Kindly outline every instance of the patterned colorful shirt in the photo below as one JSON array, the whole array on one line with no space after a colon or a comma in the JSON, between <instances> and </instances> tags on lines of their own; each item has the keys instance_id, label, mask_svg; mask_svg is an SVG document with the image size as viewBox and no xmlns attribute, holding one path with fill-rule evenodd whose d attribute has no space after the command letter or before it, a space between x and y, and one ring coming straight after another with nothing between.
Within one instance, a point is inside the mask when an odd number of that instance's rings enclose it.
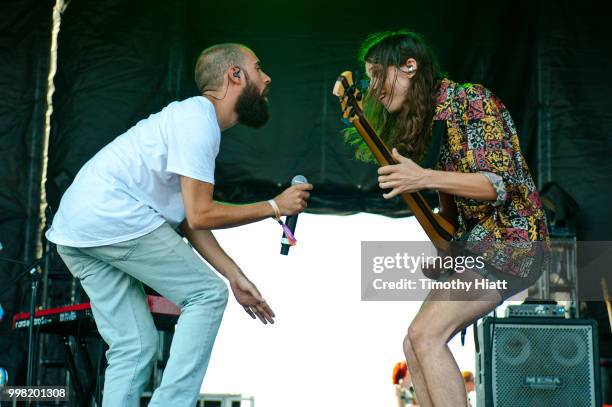
<instances>
[{"instance_id":1,"label":"patterned colorful shirt","mask_svg":"<svg viewBox=\"0 0 612 407\"><path fill-rule=\"evenodd\" d=\"M482 85L470 84L461 85L445 78L440 85L435 112L434 120L446 120L447 133L441 144L438 168L447 171L467 173L481 173L486 176L497 193L496 201L481 201L455 196L454 200L458 209L459 225L455 239L465 241L471 251L482 253L487 260L501 271L525 277L529 274L534 257L548 248L548 232L538 193L524 158L521 154L517 132L509 112L498 98Z\"/></svg>"}]
</instances>

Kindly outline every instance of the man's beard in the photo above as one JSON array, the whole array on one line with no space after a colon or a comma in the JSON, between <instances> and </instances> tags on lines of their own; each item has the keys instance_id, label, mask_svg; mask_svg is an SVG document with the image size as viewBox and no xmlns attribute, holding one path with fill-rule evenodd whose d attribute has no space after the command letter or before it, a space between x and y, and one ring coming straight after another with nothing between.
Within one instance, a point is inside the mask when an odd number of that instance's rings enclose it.
<instances>
[{"instance_id":1,"label":"man's beard","mask_svg":"<svg viewBox=\"0 0 612 407\"><path fill-rule=\"evenodd\" d=\"M269 116L267 101L264 96L260 94L256 86L249 81L237 100L235 110L238 115L238 122L250 127L258 128L267 123Z\"/></svg>"}]
</instances>

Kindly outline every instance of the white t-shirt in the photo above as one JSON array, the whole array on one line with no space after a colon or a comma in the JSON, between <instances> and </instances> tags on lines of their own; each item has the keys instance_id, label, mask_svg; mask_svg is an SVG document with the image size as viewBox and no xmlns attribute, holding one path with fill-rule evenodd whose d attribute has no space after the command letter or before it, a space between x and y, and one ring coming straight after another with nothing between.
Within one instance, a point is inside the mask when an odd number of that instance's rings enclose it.
<instances>
[{"instance_id":1,"label":"white t-shirt","mask_svg":"<svg viewBox=\"0 0 612 407\"><path fill-rule=\"evenodd\" d=\"M106 146L83 166L64 195L47 236L50 241L64 246L85 247L107 245L133 239L147 234L166 222L175 227L186 217L180 187L180 174L209 183L214 183L215 160L219 150L220 140L220 130L212 103L204 97L199 96L170 104L161 111L141 121Z\"/></svg>"}]
</instances>

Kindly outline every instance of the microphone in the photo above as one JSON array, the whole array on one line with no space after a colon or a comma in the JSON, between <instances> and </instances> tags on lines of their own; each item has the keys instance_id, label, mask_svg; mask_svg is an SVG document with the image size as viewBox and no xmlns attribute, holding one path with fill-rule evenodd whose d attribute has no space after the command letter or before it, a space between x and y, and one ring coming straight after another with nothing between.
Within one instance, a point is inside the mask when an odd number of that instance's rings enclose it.
<instances>
[{"instance_id":1,"label":"microphone","mask_svg":"<svg viewBox=\"0 0 612 407\"><path fill-rule=\"evenodd\" d=\"M285 223L290 230L294 235L297 224L298 214L294 214L296 215L286 216ZM281 240L281 249L280 254L284 255L288 255L289 249L291 246L284 233L283 234ZM292 179L291 184L293 186L299 184L303 184L308 183L307 179L302 175L297 175Z\"/></svg>"}]
</instances>

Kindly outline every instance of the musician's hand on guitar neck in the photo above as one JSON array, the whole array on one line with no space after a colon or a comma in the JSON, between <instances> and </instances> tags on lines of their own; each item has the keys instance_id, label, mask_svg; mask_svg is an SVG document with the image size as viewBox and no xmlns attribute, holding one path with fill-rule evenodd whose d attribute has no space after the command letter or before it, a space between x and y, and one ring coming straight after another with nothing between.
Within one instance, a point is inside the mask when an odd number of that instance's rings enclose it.
<instances>
[{"instance_id":1,"label":"musician's hand on guitar neck","mask_svg":"<svg viewBox=\"0 0 612 407\"><path fill-rule=\"evenodd\" d=\"M427 188L426 182L427 176L427 170L421 167L409 158L403 157L394 147L392 154L398 164L383 166L378 169L378 175L379 187L382 189L393 189L382 196L386 199L389 199L403 193L410 193L419 191Z\"/></svg>"}]
</instances>

